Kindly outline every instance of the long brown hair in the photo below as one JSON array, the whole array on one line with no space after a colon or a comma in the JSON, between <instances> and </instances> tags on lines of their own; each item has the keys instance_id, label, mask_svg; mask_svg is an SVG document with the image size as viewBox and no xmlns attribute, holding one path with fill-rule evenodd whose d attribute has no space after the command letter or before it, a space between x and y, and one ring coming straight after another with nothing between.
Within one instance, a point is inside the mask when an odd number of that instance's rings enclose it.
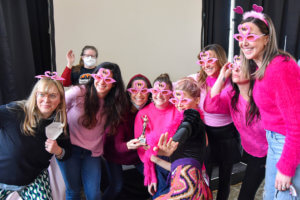
<instances>
[{"instance_id":1,"label":"long brown hair","mask_svg":"<svg viewBox=\"0 0 300 200\"><path fill-rule=\"evenodd\" d=\"M227 60L226 52L225 51L222 46L221 46L217 44L212 44L205 47L204 48L198 55L197 57L200 61L200 53L203 52L207 51L209 50L214 52L218 60L219 61L217 61L220 68L220 70L222 66L226 64ZM200 76L199 77L198 81L200 88L206 88L206 83L207 75L201 67L200 71L198 72Z\"/></svg>"},{"instance_id":2,"label":"long brown hair","mask_svg":"<svg viewBox=\"0 0 300 200\"><path fill-rule=\"evenodd\" d=\"M124 120L124 117L128 108L128 102L126 97L125 88L120 69L116 63L105 62L96 67L93 73L97 73L101 68L103 68L111 70L113 77L116 81L111 89L105 97L104 100L103 113L102 111L101 116L106 115L106 121L104 125L104 129L109 128L110 130L109 134L115 134L118 126L120 122ZM94 85L94 80L93 78L84 86L86 90L84 106L85 113L80 117L78 122L81 122L84 127L91 129L95 127L99 122L96 117L97 114L100 108L99 97L98 97L96 89Z\"/></svg>"},{"instance_id":3,"label":"long brown hair","mask_svg":"<svg viewBox=\"0 0 300 200\"><path fill-rule=\"evenodd\" d=\"M274 25L271 19L268 15L264 14L264 17L268 24L268 26L267 27L266 23L259 19L258 18L250 17L247 18L242 21L241 24L249 22L254 24L258 27L261 32L267 36L268 36L268 41L264 49L263 57L261 66L259 68L254 74L257 79L261 80L264 76L266 68L273 58L280 54L285 56L285 60L289 60L291 56L287 53L278 49L277 41L276 37L276 33ZM251 65L256 65L254 61L252 60L248 60L244 55L241 49L240 52L241 56L242 54L243 60L243 72L248 73L245 71L250 71Z\"/></svg>"}]
</instances>

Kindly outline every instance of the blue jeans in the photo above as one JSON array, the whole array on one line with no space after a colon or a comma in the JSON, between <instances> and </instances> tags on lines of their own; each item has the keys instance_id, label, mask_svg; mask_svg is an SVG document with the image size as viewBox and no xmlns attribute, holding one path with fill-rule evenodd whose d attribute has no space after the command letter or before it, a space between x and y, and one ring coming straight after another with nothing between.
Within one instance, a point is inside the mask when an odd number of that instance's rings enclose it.
<instances>
[{"instance_id":1,"label":"blue jeans","mask_svg":"<svg viewBox=\"0 0 300 200\"><path fill-rule=\"evenodd\" d=\"M285 136L278 133L272 131L266 130L266 135L268 143L268 151L266 165L265 187L264 188L265 192L264 196L264 200L271 200L275 199L282 200L293 200L300 199L300 166L299 164L296 170L295 175L292 179L292 184L295 188L297 192L297 198L293 197L289 194L289 190L285 191L280 191L276 190L275 186L275 182L277 171L276 165L279 160L283 150L283 148L285 141Z\"/></svg>"},{"instance_id":2,"label":"blue jeans","mask_svg":"<svg viewBox=\"0 0 300 200\"><path fill-rule=\"evenodd\" d=\"M123 186L123 182L122 165L114 163L108 161L104 161L106 166L107 177L108 177L109 184L105 191L103 195L103 200L115 200L121 191Z\"/></svg>"},{"instance_id":3,"label":"blue jeans","mask_svg":"<svg viewBox=\"0 0 300 200\"><path fill-rule=\"evenodd\" d=\"M85 195L87 200L101 200L101 192L100 188L101 176L101 157L91 157L91 151L82 148L77 146L72 145L72 156L68 159L64 161L59 161L57 162L59 166L63 176L66 187L66 200L81 200L81 195L80 193L81 189L81 185L83 184Z\"/></svg>"},{"instance_id":4,"label":"blue jeans","mask_svg":"<svg viewBox=\"0 0 300 200\"><path fill-rule=\"evenodd\" d=\"M167 180L168 176L170 172L163 168L157 165L155 165L155 169L157 178L157 191L153 196L152 198L155 199L155 198L160 196L160 195L168 193L170 189ZM166 160L166 157L160 157L165 160Z\"/></svg>"}]
</instances>

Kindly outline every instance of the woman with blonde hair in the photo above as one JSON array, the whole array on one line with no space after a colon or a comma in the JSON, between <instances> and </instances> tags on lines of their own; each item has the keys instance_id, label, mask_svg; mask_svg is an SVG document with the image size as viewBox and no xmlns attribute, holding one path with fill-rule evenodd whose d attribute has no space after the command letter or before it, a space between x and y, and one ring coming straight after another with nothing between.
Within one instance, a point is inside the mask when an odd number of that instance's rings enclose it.
<instances>
[{"instance_id":1,"label":"woman with blonde hair","mask_svg":"<svg viewBox=\"0 0 300 200\"><path fill-rule=\"evenodd\" d=\"M57 80L61 79L54 73L46 72L45 75L37 76L42 79L36 83L28 99L22 101L12 102L6 105L0 106L0 192L0 199L5 199L12 192L17 191L23 199L52 199L48 171L49 162L53 154L57 159L64 160L70 156L70 142L67 131L66 106L64 96L64 90L62 84Z\"/></svg>"}]
</instances>

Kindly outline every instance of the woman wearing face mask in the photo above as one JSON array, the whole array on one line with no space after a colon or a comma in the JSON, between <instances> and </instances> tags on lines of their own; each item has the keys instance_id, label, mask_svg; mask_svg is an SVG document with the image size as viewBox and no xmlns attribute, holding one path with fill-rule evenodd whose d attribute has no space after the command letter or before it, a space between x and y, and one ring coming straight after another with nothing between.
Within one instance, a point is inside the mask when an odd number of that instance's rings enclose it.
<instances>
[{"instance_id":1,"label":"woman wearing face mask","mask_svg":"<svg viewBox=\"0 0 300 200\"><path fill-rule=\"evenodd\" d=\"M203 121L204 121L209 143L210 154L206 165L207 173L211 179L212 169L214 164L219 165L219 180L217 200L224 200L228 199L230 188L230 180L233 164L238 162L240 159L240 142L239 135L235 127L229 114L218 114L206 112L203 108L204 106L204 101L207 94L216 81L220 72L221 67L227 62L226 54L223 48L217 44L213 44L205 47L202 52L198 55L199 61L198 63L201 65L201 69L196 78L201 88L201 96L199 106L203 113L204 117ZM227 87L231 84L227 81L224 87Z\"/></svg>"},{"instance_id":2,"label":"woman wearing face mask","mask_svg":"<svg viewBox=\"0 0 300 200\"><path fill-rule=\"evenodd\" d=\"M148 190L151 195L155 198L160 195L168 192L168 187L166 181L168 175L168 171L158 166L151 162L150 158L153 153L153 147L157 145L159 139L161 134L165 131L166 127L171 123L179 112L177 110L169 101L172 96L172 83L169 78L168 74L162 74L155 79L153 88L151 90L153 102L141 109L138 113L135 119L135 125L134 130L135 138L140 138L146 142L148 148L144 147L138 147L138 153L141 160L144 164L144 185L148 186Z\"/></svg>"},{"instance_id":3,"label":"woman wearing face mask","mask_svg":"<svg viewBox=\"0 0 300 200\"><path fill-rule=\"evenodd\" d=\"M237 56L234 57L235 62L232 66L231 62L222 68L218 78L211 90L210 94L207 95L204 106L204 110L211 113L215 113L230 114L235 125L241 136L241 141L244 151L243 156L247 163L247 167L239 195L238 200L254 200L256 192L265 176L265 167L267 151L268 146L261 120L259 110L254 102L252 93L255 81L253 78L250 78L251 74L255 72L256 68L255 66L251 68L251 72L243 73L240 68L241 58ZM232 86L222 90L226 79L231 75Z\"/></svg>"},{"instance_id":4,"label":"woman wearing face mask","mask_svg":"<svg viewBox=\"0 0 300 200\"><path fill-rule=\"evenodd\" d=\"M299 67L290 55L285 52L280 51L277 46L275 29L272 20L265 14L261 13L262 8L258 11L246 12L243 16L243 20L239 26L239 34L235 34L235 39L237 39L244 59L244 66L249 72L252 65L259 68L254 74L256 81L253 91L254 100L260 111L263 127L266 131L266 135L269 147L267 157L265 187L265 199L299 199L300 191L300 117L300 71ZM290 192L294 195L293 190L295 188L298 197L291 197ZM292 190L288 190L293 185Z\"/></svg>"},{"instance_id":5,"label":"woman wearing face mask","mask_svg":"<svg viewBox=\"0 0 300 200\"><path fill-rule=\"evenodd\" d=\"M73 65L75 61L75 56L72 50L69 50L66 56L67 60L67 65L63 73L62 74L62 78L64 78L63 84L66 88L67 87L72 85L85 84L91 79L90 75L95 69L98 56L98 52L96 48L93 46L86 45L82 50L80 60L78 65L74 66Z\"/></svg>"},{"instance_id":6,"label":"woman wearing face mask","mask_svg":"<svg viewBox=\"0 0 300 200\"><path fill-rule=\"evenodd\" d=\"M104 139L104 135L109 134L113 135L117 133L117 128L124 119L125 109L123 105L126 100L126 95L124 91L124 84L122 78L120 69L118 65L113 63L106 62L99 65L91 76L93 77L87 84L73 87L66 92L66 100L68 121L72 146L72 156L65 162L58 162L64 178L66 186L66 199L80 199L81 184L83 186L85 194L87 200L97 200L102 199L100 190L101 174L101 157L103 153Z\"/></svg>"},{"instance_id":7,"label":"woman wearing face mask","mask_svg":"<svg viewBox=\"0 0 300 200\"><path fill-rule=\"evenodd\" d=\"M148 78L141 74L137 74L131 78L127 86L127 100L132 103L128 106L127 114L125 118L126 120L120 124L115 135L107 135L105 140L104 149L104 156L107 162L106 162L108 171L107 174L109 181L108 187L105 191L103 197L104 200L112 199L116 199L118 195L122 189L123 184L122 169L122 165L137 165L141 163L137 153L135 150L139 147L144 146L138 139L134 139L134 123L135 117L138 111L151 102L151 94L149 90L152 86ZM143 185L138 188L144 189ZM125 102L124 103L123 107L126 107Z\"/></svg>"},{"instance_id":8,"label":"woman wearing face mask","mask_svg":"<svg viewBox=\"0 0 300 200\"><path fill-rule=\"evenodd\" d=\"M55 75L51 76L47 74L38 76L41 80L36 83L28 99L27 100L12 102L6 105L0 106L0 191L0 199L5 199L11 193L15 191L25 200L33 199L52 200L51 190L49 180L48 168L50 163L49 161L53 155L62 162L70 156L71 146L67 130L66 103L65 105L64 90L62 84L57 80L61 79ZM49 132L49 128L55 124L59 126L56 132ZM49 134L54 134L57 138L48 139Z\"/></svg>"}]
</instances>

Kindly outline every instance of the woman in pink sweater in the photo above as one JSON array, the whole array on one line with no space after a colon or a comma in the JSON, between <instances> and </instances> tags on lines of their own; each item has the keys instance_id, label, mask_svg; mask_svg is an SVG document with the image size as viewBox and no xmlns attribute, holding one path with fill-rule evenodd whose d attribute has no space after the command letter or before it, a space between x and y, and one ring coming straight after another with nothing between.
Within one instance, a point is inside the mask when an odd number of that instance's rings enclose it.
<instances>
[{"instance_id":1,"label":"woman in pink sweater","mask_svg":"<svg viewBox=\"0 0 300 200\"><path fill-rule=\"evenodd\" d=\"M263 127L266 131L267 140L269 145L267 158L265 188L265 199L291 199L290 192L296 191L299 200L300 190L300 100L300 69L291 56L286 53L279 50L277 46L275 29L272 20L266 15L261 13L261 9L257 11L246 12L243 16L243 20L239 26L239 33L235 35L241 49L241 54L244 56L243 67L249 70L253 65L259 68L254 74L256 81L253 92L254 100L260 111Z\"/></svg>"},{"instance_id":2,"label":"woman in pink sweater","mask_svg":"<svg viewBox=\"0 0 300 200\"><path fill-rule=\"evenodd\" d=\"M200 85L201 91L199 107L203 112L204 117L203 121L204 121L210 148L210 154L208 159L208 163L205 163L208 175L211 177L213 165L217 164L219 167L219 182L217 200L224 200L228 199L230 190L230 180L233 164L238 162L240 159L240 140L239 135L232 121L230 114L212 113L207 112L203 109L205 98L209 91L216 81L222 67L222 66L226 64L227 60L226 54L223 48L217 44L212 44L205 47L200 53L198 57L201 68L196 79ZM226 88L231 85L228 80L224 86Z\"/></svg>"},{"instance_id":3,"label":"woman in pink sweater","mask_svg":"<svg viewBox=\"0 0 300 200\"><path fill-rule=\"evenodd\" d=\"M105 134L115 134L118 126L124 117L126 105L126 95L120 69L118 65L113 63L106 62L101 64L97 67L92 75L93 78L85 85L75 86L70 89L66 92L66 98L67 116L72 146L72 154L70 158L64 162L58 162L66 185L66 199L80 199L81 184L83 186L85 194L87 200L102 200L100 188L101 178L101 156L103 155L104 137Z\"/></svg>"},{"instance_id":4,"label":"woman in pink sweater","mask_svg":"<svg viewBox=\"0 0 300 200\"><path fill-rule=\"evenodd\" d=\"M165 131L167 126L174 120L177 113L179 113L175 107L168 101L172 96L172 83L169 78L168 74L163 74L154 80L154 86L151 90L153 102L141 109L136 116L135 121L134 134L135 132L135 138L138 138L143 135L146 139L146 143L148 148L140 147L137 149L139 157L144 164L144 185L148 186L148 191L154 198L164 193L168 192L168 186L166 182L168 174L168 171L154 164L150 159L151 155L155 154L153 147L157 145L161 134Z\"/></svg>"},{"instance_id":5,"label":"woman in pink sweater","mask_svg":"<svg viewBox=\"0 0 300 200\"><path fill-rule=\"evenodd\" d=\"M240 135L242 144L244 151L244 157L247 163L247 166L245 174L238 199L241 200L254 200L256 191L265 177L265 165L268 145L265 135L265 131L262 126L258 109L253 100L252 92L255 81L253 78L250 78L250 73L244 74L240 69L240 57L235 56L235 62L233 65L230 63L224 66L221 71L217 80L211 90L210 94L207 95L204 106L204 110L211 113L217 113L230 114L235 125ZM231 75L232 86L222 90L226 79ZM251 72L255 72L256 68L252 67Z\"/></svg>"}]
</instances>

